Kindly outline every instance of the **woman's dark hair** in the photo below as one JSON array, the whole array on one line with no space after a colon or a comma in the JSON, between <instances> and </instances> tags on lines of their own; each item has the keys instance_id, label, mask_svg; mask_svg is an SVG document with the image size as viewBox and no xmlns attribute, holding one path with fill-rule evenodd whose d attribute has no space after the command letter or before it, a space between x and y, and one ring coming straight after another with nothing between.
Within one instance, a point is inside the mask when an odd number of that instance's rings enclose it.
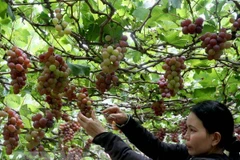
<instances>
[{"instance_id":1,"label":"woman's dark hair","mask_svg":"<svg viewBox=\"0 0 240 160\"><path fill-rule=\"evenodd\" d=\"M240 149L240 142L235 140L237 139L233 137L234 129L234 120L232 115L229 109L223 104L217 101L207 100L198 103L191 108L191 112L192 112L202 121L203 125L209 134L210 133L219 132L221 135L221 139L219 143L219 147L223 148L229 151L231 158L238 160L240 159L239 155Z\"/></svg>"}]
</instances>

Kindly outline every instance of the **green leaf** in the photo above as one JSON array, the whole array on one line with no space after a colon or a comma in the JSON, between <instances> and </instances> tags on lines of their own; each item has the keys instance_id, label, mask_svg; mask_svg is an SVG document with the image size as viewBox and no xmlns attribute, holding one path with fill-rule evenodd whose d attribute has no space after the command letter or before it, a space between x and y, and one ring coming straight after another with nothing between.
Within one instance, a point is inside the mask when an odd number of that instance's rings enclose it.
<instances>
[{"instance_id":1,"label":"green leaf","mask_svg":"<svg viewBox=\"0 0 240 160\"><path fill-rule=\"evenodd\" d=\"M7 10L7 6L8 6L6 2L2 1L0 1L0 12L4 12L3 11Z\"/></svg>"},{"instance_id":2,"label":"green leaf","mask_svg":"<svg viewBox=\"0 0 240 160\"><path fill-rule=\"evenodd\" d=\"M50 17L48 16L49 15L43 12L41 12L37 19L38 19L38 21L48 24L50 20Z\"/></svg>"},{"instance_id":3,"label":"green leaf","mask_svg":"<svg viewBox=\"0 0 240 160\"><path fill-rule=\"evenodd\" d=\"M2 1L0 1L0 17L3 18L6 16L7 7L8 7L7 3Z\"/></svg>"},{"instance_id":4,"label":"green leaf","mask_svg":"<svg viewBox=\"0 0 240 160\"><path fill-rule=\"evenodd\" d=\"M71 70L71 73L75 76L81 75L82 76L89 76L90 72L90 67L77 64L74 64L67 62L68 66Z\"/></svg>"},{"instance_id":5,"label":"green leaf","mask_svg":"<svg viewBox=\"0 0 240 160\"><path fill-rule=\"evenodd\" d=\"M182 0L169 0L170 4L175 8L181 8L181 6Z\"/></svg>"},{"instance_id":6,"label":"green leaf","mask_svg":"<svg viewBox=\"0 0 240 160\"><path fill-rule=\"evenodd\" d=\"M134 9L133 15L136 19L140 21L145 20L149 12L149 10L145 8L140 7L138 8L135 10Z\"/></svg>"},{"instance_id":7,"label":"green leaf","mask_svg":"<svg viewBox=\"0 0 240 160\"><path fill-rule=\"evenodd\" d=\"M207 100L213 100L215 99L216 87L208 87L206 88L194 89L194 92L193 97L196 98L192 100L195 102L195 103L200 101Z\"/></svg>"},{"instance_id":8,"label":"green leaf","mask_svg":"<svg viewBox=\"0 0 240 160\"><path fill-rule=\"evenodd\" d=\"M131 52L130 55L131 55L134 62L136 63L140 61L142 56L142 53L135 51Z\"/></svg>"},{"instance_id":9,"label":"green leaf","mask_svg":"<svg viewBox=\"0 0 240 160\"><path fill-rule=\"evenodd\" d=\"M13 94L11 94L7 95L4 99L4 103L11 108L17 110L15 111L19 111L21 104L22 106L23 98L17 95Z\"/></svg>"},{"instance_id":10,"label":"green leaf","mask_svg":"<svg viewBox=\"0 0 240 160\"><path fill-rule=\"evenodd\" d=\"M8 15L9 15L13 22L15 20L15 16L13 12L12 11L11 7L8 5L7 10Z\"/></svg>"},{"instance_id":11,"label":"green leaf","mask_svg":"<svg viewBox=\"0 0 240 160\"><path fill-rule=\"evenodd\" d=\"M30 119L26 118L25 116L21 116L22 122L23 120L24 128L32 128L31 122Z\"/></svg>"},{"instance_id":12,"label":"green leaf","mask_svg":"<svg viewBox=\"0 0 240 160\"><path fill-rule=\"evenodd\" d=\"M218 85L218 82L219 78L215 71L216 70L210 69L208 70L202 71L198 74L199 73L195 73L193 78L196 80L199 80L199 82L197 82L203 86L214 87Z\"/></svg>"},{"instance_id":13,"label":"green leaf","mask_svg":"<svg viewBox=\"0 0 240 160\"><path fill-rule=\"evenodd\" d=\"M6 25L10 23L12 21L8 18L7 18L0 20L0 22L2 25Z\"/></svg>"},{"instance_id":14,"label":"green leaf","mask_svg":"<svg viewBox=\"0 0 240 160\"><path fill-rule=\"evenodd\" d=\"M19 109L20 114L26 117L32 113L30 109L29 109L27 104L26 104L22 106L21 105L20 111Z\"/></svg>"}]
</instances>

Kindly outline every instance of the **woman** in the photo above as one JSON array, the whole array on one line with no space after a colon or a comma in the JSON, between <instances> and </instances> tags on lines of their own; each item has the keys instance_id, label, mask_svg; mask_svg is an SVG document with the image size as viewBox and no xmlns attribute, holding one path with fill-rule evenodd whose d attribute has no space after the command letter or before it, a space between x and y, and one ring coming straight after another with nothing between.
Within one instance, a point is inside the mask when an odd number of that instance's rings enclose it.
<instances>
[{"instance_id":1,"label":"woman","mask_svg":"<svg viewBox=\"0 0 240 160\"><path fill-rule=\"evenodd\" d=\"M240 160L239 151L240 153L240 142L233 137L234 127L234 123L232 115L226 106L216 101L204 101L197 104L191 108L191 111L187 119L187 131L184 137L186 140L186 145L176 144L170 144L159 141L158 139L139 124L131 117L128 116L117 107L106 108L103 113L107 115L107 121L110 122L115 121L118 127L138 149L142 151L148 158L141 155L135 152L124 142L116 135L110 132L107 132L92 112L92 118L88 118L79 113L78 117L78 121L88 134L94 138L92 142L103 147L113 160L149 160L149 158L154 160ZM229 151L229 156L224 154L224 150Z\"/></svg>"}]
</instances>

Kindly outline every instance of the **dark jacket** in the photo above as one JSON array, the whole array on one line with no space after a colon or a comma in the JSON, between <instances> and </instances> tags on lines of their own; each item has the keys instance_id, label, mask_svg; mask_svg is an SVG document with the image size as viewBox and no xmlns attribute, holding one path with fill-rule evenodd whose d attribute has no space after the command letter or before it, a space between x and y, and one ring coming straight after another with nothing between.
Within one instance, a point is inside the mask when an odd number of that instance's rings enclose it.
<instances>
[{"instance_id":1,"label":"dark jacket","mask_svg":"<svg viewBox=\"0 0 240 160\"><path fill-rule=\"evenodd\" d=\"M112 160L151 160L149 159L158 160L229 160L227 156L225 155L213 154L206 157L191 157L188 153L187 149L185 145L177 144L170 144L159 141L153 134L149 132L138 123L134 119L130 118L129 122L124 126L120 128L121 130L126 136L132 144L133 144L140 150L148 157L141 155L132 150L121 138L114 134L110 132L105 132L98 135L93 139L93 143L97 144L101 146L105 149L105 152L109 154Z\"/></svg>"}]
</instances>

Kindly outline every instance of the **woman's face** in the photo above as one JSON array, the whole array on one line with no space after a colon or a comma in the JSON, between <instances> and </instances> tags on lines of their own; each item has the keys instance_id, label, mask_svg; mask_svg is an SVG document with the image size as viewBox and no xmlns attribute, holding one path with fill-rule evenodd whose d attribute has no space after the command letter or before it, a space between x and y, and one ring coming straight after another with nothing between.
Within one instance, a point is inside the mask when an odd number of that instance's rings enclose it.
<instances>
[{"instance_id":1,"label":"woman's face","mask_svg":"<svg viewBox=\"0 0 240 160\"><path fill-rule=\"evenodd\" d=\"M186 145L188 149L188 153L193 156L212 153L213 148L212 143L213 139L213 135L212 134L208 134L201 121L195 114L191 112L188 117L187 120L187 129L188 127L186 134L184 135L184 139L186 139Z\"/></svg>"}]
</instances>

